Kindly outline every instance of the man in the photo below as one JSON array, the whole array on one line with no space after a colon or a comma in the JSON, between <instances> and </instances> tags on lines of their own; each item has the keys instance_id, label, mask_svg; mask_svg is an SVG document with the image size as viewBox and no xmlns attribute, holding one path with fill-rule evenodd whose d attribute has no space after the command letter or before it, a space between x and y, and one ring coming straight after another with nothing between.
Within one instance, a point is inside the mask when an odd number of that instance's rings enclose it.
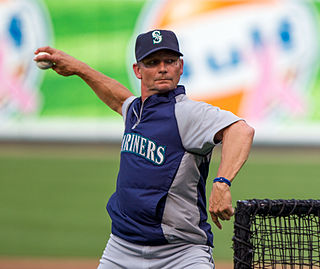
<instances>
[{"instance_id":1,"label":"man","mask_svg":"<svg viewBox=\"0 0 320 269\"><path fill-rule=\"evenodd\" d=\"M66 76L77 75L84 80L107 105L124 117L125 129L121 147L121 158L116 190L108 202L107 209L112 221L112 233L100 262L99 269L114 268L215 268L212 257L213 237L210 226L207 222L205 187L211 154L215 145L222 142L222 159L212 189L209 202L209 209L213 222L221 229L220 220L229 220L234 213L229 186L248 157L254 133L253 129L237 116L202 102L195 102L186 97L184 87L177 84L183 72L183 61L177 38L173 32L165 30L155 30L137 36L135 52L137 61L133 66L134 73L141 82L141 98L134 97L131 92L118 82L94 70L84 63L77 60L61 51L48 47L38 49L35 53L47 52L51 55L38 56L35 60L51 60L54 64L53 69L59 74Z\"/></svg>"}]
</instances>

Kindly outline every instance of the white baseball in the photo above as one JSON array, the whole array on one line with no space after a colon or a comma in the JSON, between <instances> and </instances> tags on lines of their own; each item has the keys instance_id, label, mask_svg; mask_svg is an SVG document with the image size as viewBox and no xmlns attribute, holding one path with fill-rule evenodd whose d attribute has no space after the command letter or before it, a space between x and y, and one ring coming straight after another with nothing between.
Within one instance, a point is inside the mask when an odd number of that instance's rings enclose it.
<instances>
[{"instance_id":1,"label":"white baseball","mask_svg":"<svg viewBox=\"0 0 320 269\"><path fill-rule=\"evenodd\" d=\"M40 61L36 61L36 63L37 67L44 70L47 69L51 68L53 65L54 64L50 61L46 60L42 60ZM49 53L43 52L39 52L35 57L42 55L46 55L44 54L50 55Z\"/></svg>"}]
</instances>

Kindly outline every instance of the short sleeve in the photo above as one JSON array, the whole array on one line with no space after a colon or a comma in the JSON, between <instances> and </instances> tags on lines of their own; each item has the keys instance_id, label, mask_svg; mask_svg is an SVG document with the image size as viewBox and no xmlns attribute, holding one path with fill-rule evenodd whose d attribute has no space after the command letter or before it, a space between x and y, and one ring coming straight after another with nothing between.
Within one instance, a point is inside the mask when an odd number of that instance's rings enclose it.
<instances>
[{"instance_id":1,"label":"short sleeve","mask_svg":"<svg viewBox=\"0 0 320 269\"><path fill-rule=\"evenodd\" d=\"M186 150L199 154L206 154L210 152L215 145L214 141L214 137L220 130L242 119L228 111L226 111L203 102L192 101L187 96L183 95L177 97L177 102L175 108L175 114L180 135L183 145Z\"/></svg>"},{"instance_id":2,"label":"short sleeve","mask_svg":"<svg viewBox=\"0 0 320 269\"><path fill-rule=\"evenodd\" d=\"M130 105L137 97L135 96L131 96L127 98L124 102L122 106L122 114L124 122L125 122L128 109Z\"/></svg>"}]
</instances>

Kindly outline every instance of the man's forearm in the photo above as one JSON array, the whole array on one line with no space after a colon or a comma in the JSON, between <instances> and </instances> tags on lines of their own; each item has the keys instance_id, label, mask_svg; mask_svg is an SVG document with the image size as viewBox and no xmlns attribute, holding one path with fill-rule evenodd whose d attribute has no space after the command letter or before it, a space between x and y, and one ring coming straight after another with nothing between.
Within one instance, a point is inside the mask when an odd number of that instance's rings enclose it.
<instances>
[{"instance_id":1,"label":"man's forearm","mask_svg":"<svg viewBox=\"0 0 320 269\"><path fill-rule=\"evenodd\" d=\"M235 177L247 159L248 158L253 139L254 133L254 129L248 125L243 121L239 121L230 126L224 130L223 134L222 147L221 160L219 168L217 174L218 177L221 176L226 178L232 181Z\"/></svg>"},{"instance_id":2,"label":"man's forearm","mask_svg":"<svg viewBox=\"0 0 320 269\"><path fill-rule=\"evenodd\" d=\"M219 177L224 177L231 181L232 181L247 159L249 154L254 134L254 129L249 126L243 121L238 121L222 131L222 149L221 160L217 175ZM228 184L218 182L213 184L211 194L209 200L209 211L213 221L219 229L223 229L219 220L229 220L234 213L234 210L232 206L232 199L230 189Z\"/></svg>"},{"instance_id":3,"label":"man's forearm","mask_svg":"<svg viewBox=\"0 0 320 269\"><path fill-rule=\"evenodd\" d=\"M112 109L121 114L122 114L121 108L124 101L129 97L133 95L127 88L117 81L93 69L84 63L82 63L82 66L76 74L86 82L94 91L99 98Z\"/></svg>"}]
</instances>

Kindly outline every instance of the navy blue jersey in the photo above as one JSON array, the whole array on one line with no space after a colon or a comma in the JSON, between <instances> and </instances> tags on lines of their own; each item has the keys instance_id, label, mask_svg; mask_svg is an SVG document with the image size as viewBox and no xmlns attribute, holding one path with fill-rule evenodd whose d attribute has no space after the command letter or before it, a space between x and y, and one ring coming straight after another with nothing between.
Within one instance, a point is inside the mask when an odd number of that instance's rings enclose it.
<instances>
[{"instance_id":1,"label":"navy blue jersey","mask_svg":"<svg viewBox=\"0 0 320 269\"><path fill-rule=\"evenodd\" d=\"M130 242L143 245L160 245L172 242L185 242L212 246L213 237L210 226L207 221L205 189L212 149L215 145L213 139L214 135L223 128L240 119L229 112L220 110L205 103L192 101L186 98L184 86L178 86L175 90L162 94L151 95L142 103L141 98L129 97L123 105L123 114L125 122L125 129L121 147L121 158L116 190L110 199L107 206L108 212L112 220L112 233Z\"/></svg>"}]
</instances>

